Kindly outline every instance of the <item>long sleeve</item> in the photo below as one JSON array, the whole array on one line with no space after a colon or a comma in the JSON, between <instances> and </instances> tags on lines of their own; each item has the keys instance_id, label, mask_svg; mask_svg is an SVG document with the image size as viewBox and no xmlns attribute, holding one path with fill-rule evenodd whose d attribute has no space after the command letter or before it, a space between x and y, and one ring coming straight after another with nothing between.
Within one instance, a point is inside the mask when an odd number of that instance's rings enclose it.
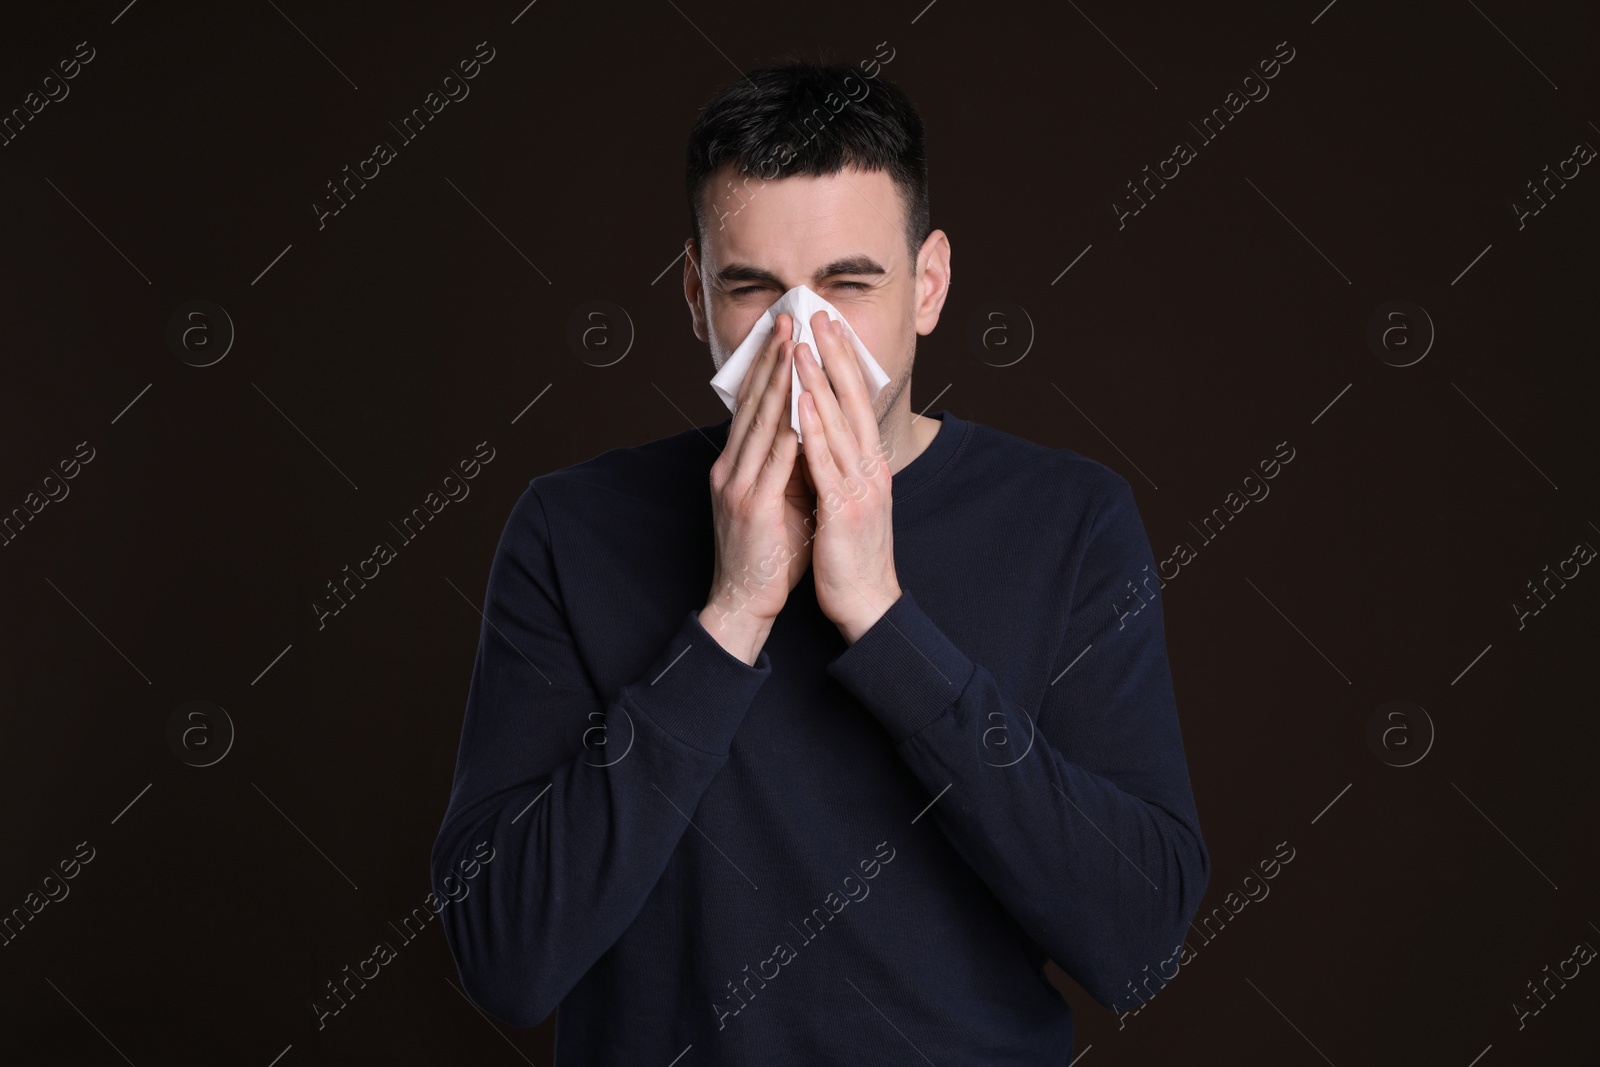
<instances>
[{"instance_id":1,"label":"long sleeve","mask_svg":"<svg viewBox=\"0 0 1600 1067\"><path fill-rule=\"evenodd\" d=\"M1133 585L1154 576L1153 559L1130 487L1118 476L1100 498L1078 566L1061 574L1065 634L1042 699L1023 705L949 639L906 589L884 615L826 669L886 727L900 756L936 800L928 816L1028 934L1101 1005L1113 1009L1129 981L1175 955L1209 882L1210 858L1200 832L1181 740L1166 648L1161 601L1147 585Z\"/></svg>"},{"instance_id":2,"label":"long sleeve","mask_svg":"<svg viewBox=\"0 0 1600 1067\"><path fill-rule=\"evenodd\" d=\"M549 520L535 480L513 509L493 558L449 805L431 853L430 874L436 894L451 901L439 911L465 990L482 1009L516 1027L539 1025L638 915L688 826L687 818L726 759L736 730L772 667L764 650L753 667L725 651L690 611L651 665L617 692L604 696L591 686L571 636L556 574ZM488 862L469 867L471 855Z\"/></svg>"}]
</instances>

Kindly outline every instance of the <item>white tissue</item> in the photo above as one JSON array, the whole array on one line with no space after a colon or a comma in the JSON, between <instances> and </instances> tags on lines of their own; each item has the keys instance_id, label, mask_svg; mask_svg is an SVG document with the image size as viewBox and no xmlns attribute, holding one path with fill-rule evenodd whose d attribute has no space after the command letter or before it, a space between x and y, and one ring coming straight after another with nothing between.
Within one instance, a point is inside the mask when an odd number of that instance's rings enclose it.
<instances>
[{"instance_id":1,"label":"white tissue","mask_svg":"<svg viewBox=\"0 0 1600 1067\"><path fill-rule=\"evenodd\" d=\"M763 315L713 378L710 383L731 412L735 409L738 391L751 366L773 331L778 313L790 313L794 322L793 340L807 344L816 362L821 366L821 356L809 321L818 310L826 311L829 319L842 324L845 337L856 356L871 400L875 400L889 379L843 316L830 304L805 285L800 285L783 294ZM799 397L804 390L796 367L791 367L791 424L800 437Z\"/></svg>"}]
</instances>

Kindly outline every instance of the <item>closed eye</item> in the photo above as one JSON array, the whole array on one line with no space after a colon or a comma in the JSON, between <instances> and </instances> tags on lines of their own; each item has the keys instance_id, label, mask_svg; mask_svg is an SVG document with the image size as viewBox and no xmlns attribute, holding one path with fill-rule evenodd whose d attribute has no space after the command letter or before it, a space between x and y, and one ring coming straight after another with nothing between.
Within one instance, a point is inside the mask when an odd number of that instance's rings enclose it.
<instances>
[{"instance_id":1,"label":"closed eye","mask_svg":"<svg viewBox=\"0 0 1600 1067\"><path fill-rule=\"evenodd\" d=\"M866 290L871 287L865 283L855 282L839 282L831 284L831 288L849 288L857 290ZM745 286L730 291L730 295L739 296L749 293L758 292L766 288L765 286Z\"/></svg>"}]
</instances>

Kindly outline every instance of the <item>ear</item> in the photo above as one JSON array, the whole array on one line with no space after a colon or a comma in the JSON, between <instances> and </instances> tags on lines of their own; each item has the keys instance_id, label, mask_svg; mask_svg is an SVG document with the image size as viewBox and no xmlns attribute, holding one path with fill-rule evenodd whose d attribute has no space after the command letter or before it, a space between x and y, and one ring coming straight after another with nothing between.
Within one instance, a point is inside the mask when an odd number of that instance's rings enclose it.
<instances>
[{"instance_id":1,"label":"ear","mask_svg":"<svg viewBox=\"0 0 1600 1067\"><path fill-rule=\"evenodd\" d=\"M702 342L709 343L709 335L706 319L698 257L693 238L687 238L685 242L684 270L683 277L684 294L692 318L692 327L696 337Z\"/></svg>"},{"instance_id":2,"label":"ear","mask_svg":"<svg viewBox=\"0 0 1600 1067\"><path fill-rule=\"evenodd\" d=\"M928 235L919 253L916 273L914 319L916 332L923 336L931 334L936 326L949 291L951 276L950 262L951 250L947 235L937 228Z\"/></svg>"}]
</instances>

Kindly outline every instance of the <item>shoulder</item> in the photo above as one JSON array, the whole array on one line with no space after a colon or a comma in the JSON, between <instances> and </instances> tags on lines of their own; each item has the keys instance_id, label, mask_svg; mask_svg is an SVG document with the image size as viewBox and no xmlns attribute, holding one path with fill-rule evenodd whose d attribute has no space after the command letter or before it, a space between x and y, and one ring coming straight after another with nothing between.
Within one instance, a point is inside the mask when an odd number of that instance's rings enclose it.
<instances>
[{"instance_id":1,"label":"shoulder","mask_svg":"<svg viewBox=\"0 0 1600 1067\"><path fill-rule=\"evenodd\" d=\"M634 445L613 447L586 460L533 477L517 508L529 507L529 497L536 497L548 521L572 521L599 520L664 509L675 514L695 512L708 492L709 469L718 455L727 430L723 424L691 428Z\"/></svg>"},{"instance_id":2,"label":"shoulder","mask_svg":"<svg viewBox=\"0 0 1600 1067\"><path fill-rule=\"evenodd\" d=\"M1133 502L1132 488L1126 478L1105 464L1073 449L1042 444L983 423L971 422L970 456L975 475L985 484L1028 494L1042 507L1041 520L1058 523L1063 528L1085 530L1112 509L1130 506Z\"/></svg>"}]
</instances>

